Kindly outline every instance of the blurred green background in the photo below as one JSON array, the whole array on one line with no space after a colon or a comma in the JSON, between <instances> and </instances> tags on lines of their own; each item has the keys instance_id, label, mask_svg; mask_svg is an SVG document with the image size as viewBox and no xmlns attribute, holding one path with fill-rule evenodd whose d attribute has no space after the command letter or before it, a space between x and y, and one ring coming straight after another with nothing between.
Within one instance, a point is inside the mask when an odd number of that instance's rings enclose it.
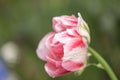
<instances>
[{"instance_id":1,"label":"blurred green background","mask_svg":"<svg viewBox=\"0 0 120 80\"><path fill-rule=\"evenodd\" d=\"M96 68L97 67L92 66L86 69L81 76L79 76L73 73L63 76L55 78L54 79L49 77L46 72L45 73L44 66L45 62L41 61L37 56L36 53L36 49L41 38L47 33L51 31L53 31L51 25L52 27L52 18L55 16L66 15L70 15L75 14L77 17L77 13L80 12L83 17L88 24L90 28L91 32L91 43L90 45L99 52L102 57L109 63L111 67L114 71L118 78L120 79L120 0L0 0L0 48L2 49L2 47L7 43L11 41L17 45L18 47L19 52L19 56L17 56L17 62L13 64L14 63L7 64L8 67L10 72L14 73L15 79L12 80L110 80L109 76L107 74L104 70ZM97 61L92 57L90 58L91 62L93 62L97 63ZM2 54L2 50L1 50L0 49L1 53ZM3 57L2 55L0 56Z\"/></svg>"}]
</instances>

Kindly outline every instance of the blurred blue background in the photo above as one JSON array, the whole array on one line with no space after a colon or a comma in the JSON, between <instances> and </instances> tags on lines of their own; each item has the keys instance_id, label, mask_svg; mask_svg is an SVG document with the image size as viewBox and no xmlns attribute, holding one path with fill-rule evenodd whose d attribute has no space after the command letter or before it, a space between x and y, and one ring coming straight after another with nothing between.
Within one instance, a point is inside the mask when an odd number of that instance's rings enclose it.
<instances>
[{"instance_id":1,"label":"blurred blue background","mask_svg":"<svg viewBox=\"0 0 120 80\"><path fill-rule=\"evenodd\" d=\"M52 27L52 17L56 16L65 15L70 15L75 14L77 17L77 13L80 12L83 17L88 24L90 28L91 32L91 43L90 45L97 50L100 54L110 65L119 79L120 79L120 0L0 0L0 56L6 65L7 69L8 67L9 80L110 80L110 79L106 72L93 66L90 67L85 70L81 76L76 75L73 73L63 76L52 79L46 73L44 69L44 64L46 63L42 61L37 57L36 53L36 49L38 45L39 41L44 35L50 31L53 31L51 25ZM97 62L92 56L89 61L97 63ZM0 71L0 75L1 77L1 73Z\"/></svg>"}]
</instances>

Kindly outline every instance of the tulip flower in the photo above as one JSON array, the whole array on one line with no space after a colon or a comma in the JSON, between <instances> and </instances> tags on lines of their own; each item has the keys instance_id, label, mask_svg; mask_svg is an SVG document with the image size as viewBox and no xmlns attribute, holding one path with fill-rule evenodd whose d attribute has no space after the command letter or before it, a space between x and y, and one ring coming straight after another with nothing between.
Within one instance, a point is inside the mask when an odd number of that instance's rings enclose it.
<instances>
[{"instance_id":1,"label":"tulip flower","mask_svg":"<svg viewBox=\"0 0 120 80\"><path fill-rule=\"evenodd\" d=\"M47 34L42 38L38 45L37 52L38 57L42 60L46 62L45 67L45 69L49 76L54 78L55 77L61 76L72 72L77 72L77 71L81 73L88 65L87 62L88 56L88 52L92 54L99 62L99 65L101 66L95 65L98 67L106 70L106 71L112 80L118 80L114 73L106 61L100 56L98 52L97 52L89 46L90 42L90 31L88 26L86 22L85 22L80 14L81 13L78 13L78 17L73 16L75 15L68 16L70 15L64 15L55 17L54 16L52 20L53 24L52 26L54 31Z\"/></svg>"}]
</instances>

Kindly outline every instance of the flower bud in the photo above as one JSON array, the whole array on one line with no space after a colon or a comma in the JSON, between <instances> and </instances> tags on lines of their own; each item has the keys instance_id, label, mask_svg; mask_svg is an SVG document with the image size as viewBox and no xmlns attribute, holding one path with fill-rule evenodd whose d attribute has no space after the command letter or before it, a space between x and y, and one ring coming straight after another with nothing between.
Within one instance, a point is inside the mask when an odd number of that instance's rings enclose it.
<instances>
[{"instance_id":1,"label":"flower bud","mask_svg":"<svg viewBox=\"0 0 120 80\"><path fill-rule=\"evenodd\" d=\"M88 43L90 42L89 29L87 25L83 19L82 18L80 14L78 12L79 17L78 18L72 15L72 16L63 15L63 16L54 17L53 20L53 26L54 32L49 33L44 37L43 38L40 42L37 49L37 54L41 60L48 62L45 65L45 69L49 76L54 77L52 78L59 76L72 72L78 71L82 71L86 65L87 59L87 52L88 46L87 41Z\"/></svg>"}]
</instances>

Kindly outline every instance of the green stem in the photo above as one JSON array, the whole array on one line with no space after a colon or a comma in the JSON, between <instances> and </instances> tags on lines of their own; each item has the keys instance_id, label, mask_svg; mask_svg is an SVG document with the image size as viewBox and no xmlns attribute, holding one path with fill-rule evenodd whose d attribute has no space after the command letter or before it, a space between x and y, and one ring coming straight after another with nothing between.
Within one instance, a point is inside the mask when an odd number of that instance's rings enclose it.
<instances>
[{"instance_id":1,"label":"green stem","mask_svg":"<svg viewBox=\"0 0 120 80\"><path fill-rule=\"evenodd\" d=\"M108 74L110 76L111 80L118 80L116 76L109 65L108 64L99 54L99 53L95 51L95 50L90 47L88 49L91 54L99 61L104 68Z\"/></svg>"}]
</instances>

